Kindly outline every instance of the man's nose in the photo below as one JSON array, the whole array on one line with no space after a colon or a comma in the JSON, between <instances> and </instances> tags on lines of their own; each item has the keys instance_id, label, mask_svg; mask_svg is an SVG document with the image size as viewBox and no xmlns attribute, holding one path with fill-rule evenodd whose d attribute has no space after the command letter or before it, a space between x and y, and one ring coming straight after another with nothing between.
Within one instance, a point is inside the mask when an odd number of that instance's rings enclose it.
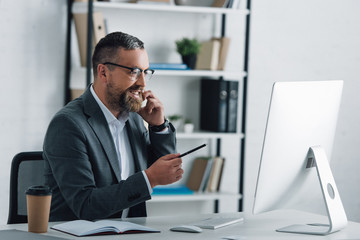
<instances>
[{"instance_id":1,"label":"man's nose","mask_svg":"<svg viewBox=\"0 0 360 240\"><path fill-rule=\"evenodd\" d=\"M137 79L136 83L138 84L136 85L141 85L141 86L145 87L146 85L145 73L143 72L142 71Z\"/></svg>"}]
</instances>

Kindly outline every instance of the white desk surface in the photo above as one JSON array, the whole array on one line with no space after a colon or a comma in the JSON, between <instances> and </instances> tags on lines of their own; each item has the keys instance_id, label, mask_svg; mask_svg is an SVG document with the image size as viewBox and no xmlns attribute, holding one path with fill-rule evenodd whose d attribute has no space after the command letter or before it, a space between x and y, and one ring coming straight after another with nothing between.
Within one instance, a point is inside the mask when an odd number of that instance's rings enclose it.
<instances>
[{"instance_id":1,"label":"white desk surface","mask_svg":"<svg viewBox=\"0 0 360 240\"><path fill-rule=\"evenodd\" d=\"M129 221L159 229L162 233L148 233L134 234L112 235L100 236L80 237L76 237L50 229L45 235L56 236L69 239L87 240L106 239L104 240L120 239L124 240L131 239L147 240L156 239L165 239L169 240L186 239L222 239L224 237L237 235L241 239L317 239L335 239L339 240L344 239L360 239L360 223L349 222L347 227L338 232L325 236L320 236L300 234L280 233L275 231L275 229L292 224L319 223L327 223L327 217L303 212L286 210L280 210L257 215L238 213L197 215L187 216L134 218L128 219ZM244 216L244 222L221 228L214 230L210 230L204 229L202 233L193 233L173 232L168 229L175 225L186 224L203 219L207 217L217 215ZM27 224L13 224L11 225L4 225L0 226L0 230L10 229L27 230ZM49 223L49 227L54 224L56 223Z\"/></svg>"}]
</instances>

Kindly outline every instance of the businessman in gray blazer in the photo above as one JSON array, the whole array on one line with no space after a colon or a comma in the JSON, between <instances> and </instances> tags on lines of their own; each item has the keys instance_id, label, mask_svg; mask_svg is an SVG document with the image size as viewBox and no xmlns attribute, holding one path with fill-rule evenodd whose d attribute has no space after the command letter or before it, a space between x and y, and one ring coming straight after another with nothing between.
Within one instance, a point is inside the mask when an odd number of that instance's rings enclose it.
<instances>
[{"instance_id":1,"label":"businessman in gray blazer","mask_svg":"<svg viewBox=\"0 0 360 240\"><path fill-rule=\"evenodd\" d=\"M44 141L43 152L45 163L45 181L52 189L53 193L50 217L50 221L62 221L78 219L86 219L90 220L117 217L133 217L146 216L145 201L151 199L152 188L157 185L165 185L178 181L182 176L183 172L179 155L176 150L175 128L165 119L163 104L150 90L145 90L146 81L150 79L154 71L149 68L149 60L142 41L135 37L121 32L114 32L99 41L96 47L92 58L94 81L86 90L82 96L74 100L61 109L50 122ZM148 130L144 125L144 120L148 125Z\"/></svg>"}]
</instances>

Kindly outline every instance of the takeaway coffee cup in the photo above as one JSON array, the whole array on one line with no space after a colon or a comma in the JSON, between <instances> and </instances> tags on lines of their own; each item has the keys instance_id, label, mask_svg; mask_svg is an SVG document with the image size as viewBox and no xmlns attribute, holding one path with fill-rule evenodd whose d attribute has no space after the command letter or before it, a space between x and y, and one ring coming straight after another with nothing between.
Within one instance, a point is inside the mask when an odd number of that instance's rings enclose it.
<instances>
[{"instance_id":1,"label":"takeaway coffee cup","mask_svg":"<svg viewBox=\"0 0 360 240\"><path fill-rule=\"evenodd\" d=\"M49 218L51 201L52 193L50 188L46 186L32 186L27 189L26 194L27 204L28 226L28 232L41 233L47 232Z\"/></svg>"}]
</instances>

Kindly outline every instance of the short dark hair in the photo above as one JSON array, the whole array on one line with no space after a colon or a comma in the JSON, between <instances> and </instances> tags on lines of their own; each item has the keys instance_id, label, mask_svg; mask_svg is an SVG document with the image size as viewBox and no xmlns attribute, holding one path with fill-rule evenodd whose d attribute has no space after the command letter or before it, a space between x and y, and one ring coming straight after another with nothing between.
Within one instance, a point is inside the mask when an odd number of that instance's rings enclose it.
<instances>
[{"instance_id":1,"label":"short dark hair","mask_svg":"<svg viewBox=\"0 0 360 240\"><path fill-rule=\"evenodd\" d=\"M130 50L137 49L144 49L144 43L138 38L123 32L114 32L107 35L98 42L95 48L92 58L93 73L95 77L97 74L97 65L105 62L109 62L116 61L119 48L120 49Z\"/></svg>"}]
</instances>

